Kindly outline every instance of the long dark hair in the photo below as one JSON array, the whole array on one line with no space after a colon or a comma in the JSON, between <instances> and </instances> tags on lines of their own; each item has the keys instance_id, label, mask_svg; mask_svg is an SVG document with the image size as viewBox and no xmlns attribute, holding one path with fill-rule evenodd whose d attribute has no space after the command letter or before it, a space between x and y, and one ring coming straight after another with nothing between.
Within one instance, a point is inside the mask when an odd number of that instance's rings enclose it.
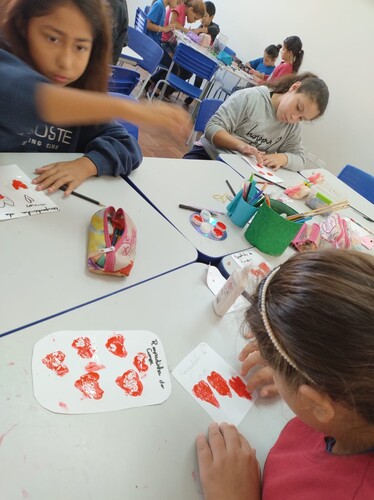
<instances>
[{"instance_id":1,"label":"long dark hair","mask_svg":"<svg viewBox=\"0 0 374 500\"><path fill-rule=\"evenodd\" d=\"M246 314L246 322L255 336L261 353L266 362L284 379L289 387L295 390L302 384L315 385L316 389L328 395L334 400L356 411L370 423L374 423L374 257L361 252L346 250L323 250L298 254L284 263L271 279L263 297L263 281L251 298L251 305ZM294 363L295 368L281 355L270 338L261 314L261 303L266 305L266 315L277 343Z\"/></svg>"},{"instance_id":2,"label":"long dark hair","mask_svg":"<svg viewBox=\"0 0 374 500\"><path fill-rule=\"evenodd\" d=\"M299 71L303 59L304 53L302 49L302 44L301 39L297 36L289 36L282 42L287 50L292 52L294 59L292 65L292 69L295 73Z\"/></svg>"},{"instance_id":3,"label":"long dark hair","mask_svg":"<svg viewBox=\"0 0 374 500\"><path fill-rule=\"evenodd\" d=\"M88 20L92 27L94 39L89 61L85 71L78 80L69 85L76 88L106 92L108 79L108 66L111 60L112 45L111 30L111 16L109 8L105 0L1 0L1 5L5 13L1 26L1 30L4 38L3 43L12 53L33 67L33 62L30 55L26 37L27 27L31 18L45 15L57 7L69 3L74 4Z\"/></svg>"},{"instance_id":4,"label":"long dark hair","mask_svg":"<svg viewBox=\"0 0 374 500\"><path fill-rule=\"evenodd\" d=\"M327 106L329 98L329 91L325 82L313 73L309 72L306 72L298 74L293 73L289 75L285 75L274 80L270 80L264 83L272 92L282 94L287 93L292 85L297 82L301 82L300 86L297 90L298 93L302 93L308 96L311 100L317 104L319 111L319 116L323 115Z\"/></svg>"}]
</instances>

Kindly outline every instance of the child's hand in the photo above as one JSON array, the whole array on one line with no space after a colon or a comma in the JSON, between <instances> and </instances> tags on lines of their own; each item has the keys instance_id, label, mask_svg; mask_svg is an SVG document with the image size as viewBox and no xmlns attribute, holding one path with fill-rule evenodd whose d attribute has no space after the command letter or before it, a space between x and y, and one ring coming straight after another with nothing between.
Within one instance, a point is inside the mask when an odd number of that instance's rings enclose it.
<instances>
[{"instance_id":1,"label":"child's hand","mask_svg":"<svg viewBox=\"0 0 374 500\"><path fill-rule=\"evenodd\" d=\"M256 161L259 163L262 163L263 161L263 153L259 152L256 148L247 144L244 144L239 150L240 153L244 155L252 155L256 157Z\"/></svg>"},{"instance_id":2,"label":"child's hand","mask_svg":"<svg viewBox=\"0 0 374 500\"><path fill-rule=\"evenodd\" d=\"M285 166L288 162L288 156L282 153L276 153L274 154L265 154L262 162L264 166L271 168L276 171L280 168Z\"/></svg>"},{"instance_id":3,"label":"child's hand","mask_svg":"<svg viewBox=\"0 0 374 500\"><path fill-rule=\"evenodd\" d=\"M278 395L278 390L275 385L272 372L270 368L262 358L256 343L250 342L241 350L238 358L242 363L240 374L245 377L251 369L255 367L261 367L251 376L247 382L247 389L251 392L257 389L261 397L272 397Z\"/></svg>"},{"instance_id":4,"label":"child's hand","mask_svg":"<svg viewBox=\"0 0 374 500\"><path fill-rule=\"evenodd\" d=\"M159 102L155 102L150 104L137 104L137 110L141 112L140 118L136 121L141 125L142 125L160 128L160 127L169 132L177 137L181 136L187 138L192 130L192 123L190 115L185 110L178 106Z\"/></svg>"},{"instance_id":5,"label":"child's hand","mask_svg":"<svg viewBox=\"0 0 374 500\"><path fill-rule=\"evenodd\" d=\"M68 185L64 195L67 196L88 177L97 175L97 170L93 162L86 157L83 157L78 159L70 161L54 163L35 169L35 173L39 174L32 182L33 184L37 184L37 190L40 191L47 189L48 193L52 193L64 185Z\"/></svg>"},{"instance_id":6,"label":"child's hand","mask_svg":"<svg viewBox=\"0 0 374 500\"><path fill-rule=\"evenodd\" d=\"M259 467L255 452L244 437L240 434L235 426L223 423L219 426L216 422L209 425L208 440L203 435L199 435L196 440L196 444L200 478L202 484L205 500L260 500L261 496L260 489L260 474Z\"/></svg>"}]
</instances>

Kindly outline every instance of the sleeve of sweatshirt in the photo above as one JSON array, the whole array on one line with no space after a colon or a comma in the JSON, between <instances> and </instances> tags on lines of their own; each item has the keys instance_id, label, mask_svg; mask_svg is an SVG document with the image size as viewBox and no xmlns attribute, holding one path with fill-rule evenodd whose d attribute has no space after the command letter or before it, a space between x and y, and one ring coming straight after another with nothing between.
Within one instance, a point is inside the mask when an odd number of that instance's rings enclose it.
<instances>
[{"instance_id":1,"label":"sleeve of sweatshirt","mask_svg":"<svg viewBox=\"0 0 374 500\"><path fill-rule=\"evenodd\" d=\"M306 161L304 148L303 148L301 136L301 128L299 124L293 126L291 132L287 136L281 147L278 152L286 154L288 158L287 164L284 168L294 171L299 171L305 168Z\"/></svg>"},{"instance_id":2,"label":"sleeve of sweatshirt","mask_svg":"<svg viewBox=\"0 0 374 500\"><path fill-rule=\"evenodd\" d=\"M231 134L235 134L235 132L243 122L246 122L251 114L255 109L259 95L250 89L238 90L233 94L220 106L218 110L208 122L204 132L205 138L210 142L214 144L213 141L215 134L221 130L224 130Z\"/></svg>"},{"instance_id":3,"label":"sleeve of sweatshirt","mask_svg":"<svg viewBox=\"0 0 374 500\"><path fill-rule=\"evenodd\" d=\"M94 163L97 168L97 175L123 176L128 176L131 172L139 166L142 160L142 154L138 143L126 130L123 126L115 122L112 122L101 126L83 127L81 131L78 150L83 151L88 158Z\"/></svg>"},{"instance_id":4,"label":"sleeve of sweatshirt","mask_svg":"<svg viewBox=\"0 0 374 500\"><path fill-rule=\"evenodd\" d=\"M0 129L18 134L29 130L42 122L37 111L35 98L37 86L41 83L47 82L48 80L16 57L4 50L0 50L0 94L1 98L0 115Z\"/></svg>"}]
</instances>

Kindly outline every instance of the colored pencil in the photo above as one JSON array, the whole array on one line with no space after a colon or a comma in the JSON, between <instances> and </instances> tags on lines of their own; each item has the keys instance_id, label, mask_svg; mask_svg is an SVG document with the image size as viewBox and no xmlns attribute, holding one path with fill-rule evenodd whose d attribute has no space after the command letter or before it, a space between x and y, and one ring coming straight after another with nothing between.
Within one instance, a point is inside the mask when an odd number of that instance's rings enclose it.
<instances>
[{"instance_id":1,"label":"colored pencil","mask_svg":"<svg viewBox=\"0 0 374 500\"><path fill-rule=\"evenodd\" d=\"M72 190L71 195L80 198L84 200L92 203L102 207L103 207L107 206L103 204L97 200L91 198L87 196L82 194ZM67 188L67 187L65 184L63 187L62 185L59 189L65 192Z\"/></svg>"}]
</instances>

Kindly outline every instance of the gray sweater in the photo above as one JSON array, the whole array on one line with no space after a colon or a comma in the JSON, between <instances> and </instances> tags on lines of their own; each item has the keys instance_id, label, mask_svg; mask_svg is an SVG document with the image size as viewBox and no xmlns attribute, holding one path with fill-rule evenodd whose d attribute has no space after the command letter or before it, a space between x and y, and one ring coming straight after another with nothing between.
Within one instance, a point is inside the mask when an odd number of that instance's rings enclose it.
<instances>
[{"instance_id":1,"label":"gray sweater","mask_svg":"<svg viewBox=\"0 0 374 500\"><path fill-rule=\"evenodd\" d=\"M240 90L231 95L220 107L216 113L209 121L206 126L204 135L201 139L201 143L211 158L215 160L220 153L238 153L234 151L217 148L213 143L214 135L221 130L225 130L235 137L240 139L261 151L268 153L283 153L287 155L289 163L284 167L295 172L305 168L305 156L301 138L301 127L299 123L291 124L281 122L277 119L275 110L272 104L269 88L263 86Z\"/></svg>"}]
</instances>

